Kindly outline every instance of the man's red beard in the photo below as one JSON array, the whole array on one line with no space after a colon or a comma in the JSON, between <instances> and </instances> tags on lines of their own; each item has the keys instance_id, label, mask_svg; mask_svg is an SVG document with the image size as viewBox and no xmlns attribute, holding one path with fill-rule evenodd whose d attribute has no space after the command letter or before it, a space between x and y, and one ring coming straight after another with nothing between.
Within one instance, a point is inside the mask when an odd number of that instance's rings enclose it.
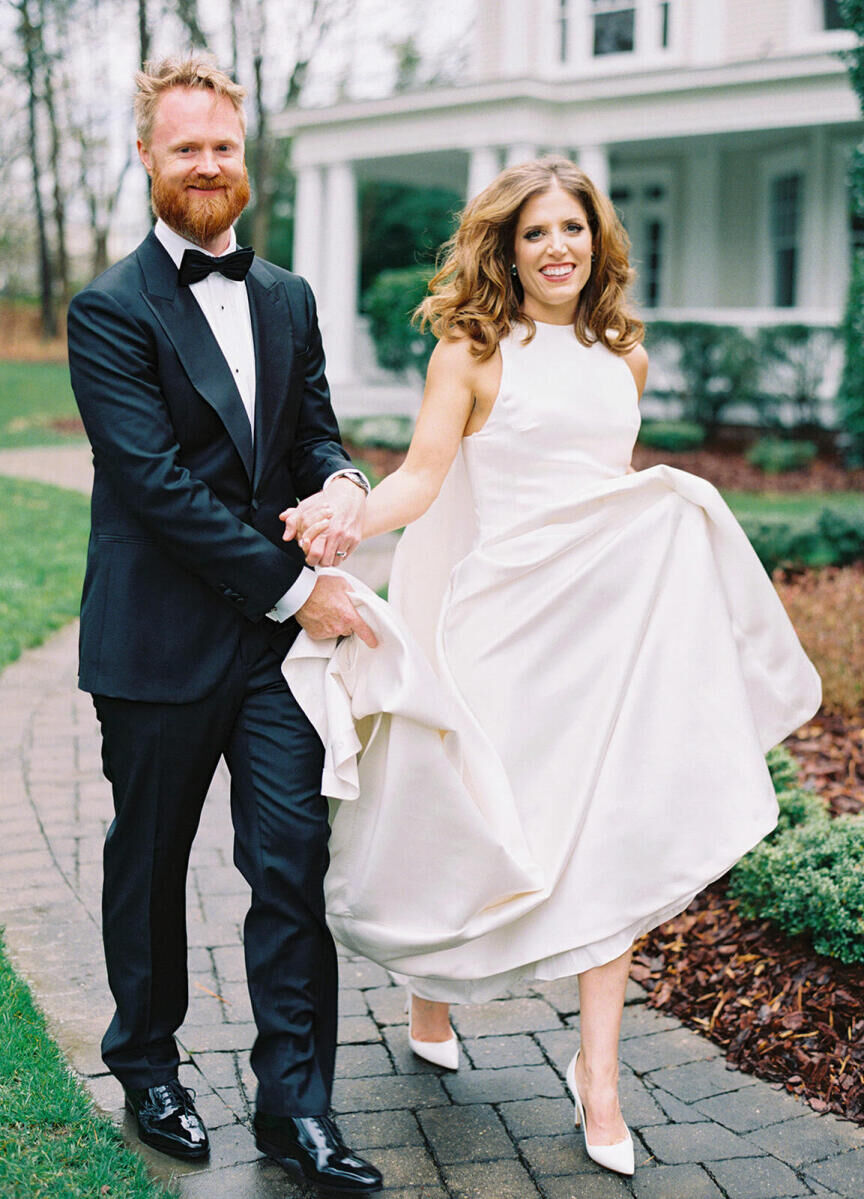
<instances>
[{"instance_id":1,"label":"man's red beard","mask_svg":"<svg viewBox=\"0 0 864 1199\"><path fill-rule=\"evenodd\" d=\"M158 169L153 169L151 187L151 205L154 213L173 229L188 240L202 246L229 229L241 214L250 200L250 188L245 167L242 178L233 184L221 176L214 178L194 178L179 185L167 181ZM202 190L190 191L190 188L202 189L210 194L203 194Z\"/></svg>"}]
</instances>

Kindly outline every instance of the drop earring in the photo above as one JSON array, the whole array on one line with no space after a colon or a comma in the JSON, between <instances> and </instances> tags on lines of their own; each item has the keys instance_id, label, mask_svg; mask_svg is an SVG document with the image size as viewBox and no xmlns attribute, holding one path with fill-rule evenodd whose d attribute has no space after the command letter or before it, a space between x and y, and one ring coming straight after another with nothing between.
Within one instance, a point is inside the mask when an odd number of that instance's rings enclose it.
<instances>
[{"instance_id":1,"label":"drop earring","mask_svg":"<svg viewBox=\"0 0 864 1199\"><path fill-rule=\"evenodd\" d=\"M512 263L510 269L510 273L514 278L518 277L518 273L516 263Z\"/></svg>"}]
</instances>

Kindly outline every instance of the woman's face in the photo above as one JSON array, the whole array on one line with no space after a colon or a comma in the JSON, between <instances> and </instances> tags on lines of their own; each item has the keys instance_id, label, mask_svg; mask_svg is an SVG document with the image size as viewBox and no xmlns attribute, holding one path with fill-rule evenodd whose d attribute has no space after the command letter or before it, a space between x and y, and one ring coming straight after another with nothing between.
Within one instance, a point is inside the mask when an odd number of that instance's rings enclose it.
<instances>
[{"instance_id":1,"label":"woman's face","mask_svg":"<svg viewBox=\"0 0 864 1199\"><path fill-rule=\"evenodd\" d=\"M514 260L524 292L522 311L533 319L552 324L572 324L578 298L589 277L591 269L592 236L585 210L580 201L560 187L556 181L548 191L534 196L525 202L520 212L515 233Z\"/></svg>"}]
</instances>

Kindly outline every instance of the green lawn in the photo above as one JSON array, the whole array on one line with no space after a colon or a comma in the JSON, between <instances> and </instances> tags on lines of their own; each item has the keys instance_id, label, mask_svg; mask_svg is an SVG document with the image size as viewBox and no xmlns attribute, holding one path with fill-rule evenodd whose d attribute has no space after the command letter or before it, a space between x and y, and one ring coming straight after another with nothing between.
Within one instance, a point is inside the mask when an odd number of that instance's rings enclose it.
<instances>
[{"instance_id":1,"label":"green lawn","mask_svg":"<svg viewBox=\"0 0 864 1199\"><path fill-rule=\"evenodd\" d=\"M53 422L77 420L78 415L69 379L68 369L64 364L0 362L0 448L61 443L71 438L83 438L83 431L65 431L51 426Z\"/></svg>"},{"instance_id":2,"label":"green lawn","mask_svg":"<svg viewBox=\"0 0 864 1199\"><path fill-rule=\"evenodd\" d=\"M766 492L758 493L727 491L722 494L738 519L745 517L770 519L775 518L795 519L815 517L826 508L848 515L864 513L864 495L859 492L840 492L818 493L794 492L790 493Z\"/></svg>"},{"instance_id":3,"label":"green lawn","mask_svg":"<svg viewBox=\"0 0 864 1199\"><path fill-rule=\"evenodd\" d=\"M0 1195L5 1199L91 1199L103 1195L135 1199L160 1199L174 1193L149 1180L140 1160L126 1146L108 1121L95 1117L88 1098L64 1064L60 1051L47 1035L44 1023L26 988L11 970L0 940ZM89 524L89 504L85 496L45 485L0 478L0 670L77 614Z\"/></svg>"},{"instance_id":4,"label":"green lawn","mask_svg":"<svg viewBox=\"0 0 864 1199\"><path fill-rule=\"evenodd\" d=\"M77 615L89 527L89 501L84 495L45 485L0 477L0 669L18 657L23 650L41 643L50 632L61 627Z\"/></svg>"},{"instance_id":5,"label":"green lawn","mask_svg":"<svg viewBox=\"0 0 864 1199\"><path fill-rule=\"evenodd\" d=\"M46 1033L45 1024L28 991L10 967L0 939L0 1194L5 1199L93 1199L102 1195L128 1199L162 1199L175 1194L149 1179L140 1158L126 1148L119 1134L107 1120L95 1117L86 1095L64 1063L61 1053Z\"/></svg>"}]
</instances>

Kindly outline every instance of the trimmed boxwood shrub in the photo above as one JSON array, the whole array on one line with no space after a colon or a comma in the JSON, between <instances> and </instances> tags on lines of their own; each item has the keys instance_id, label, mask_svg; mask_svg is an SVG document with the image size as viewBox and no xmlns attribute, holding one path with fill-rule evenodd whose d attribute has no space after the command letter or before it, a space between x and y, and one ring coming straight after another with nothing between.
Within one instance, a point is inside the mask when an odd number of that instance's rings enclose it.
<instances>
[{"instance_id":1,"label":"trimmed boxwood shrub","mask_svg":"<svg viewBox=\"0 0 864 1199\"><path fill-rule=\"evenodd\" d=\"M639 442L646 446L673 452L699 449L705 441L706 431L702 425L687 421L647 421L642 424L639 434Z\"/></svg>"},{"instance_id":2,"label":"trimmed boxwood shrub","mask_svg":"<svg viewBox=\"0 0 864 1199\"><path fill-rule=\"evenodd\" d=\"M760 438L746 453L747 461L769 474L777 474L805 468L810 465L817 455L818 449L816 444L807 440L786 440L778 438Z\"/></svg>"},{"instance_id":3,"label":"trimmed boxwood shrub","mask_svg":"<svg viewBox=\"0 0 864 1199\"><path fill-rule=\"evenodd\" d=\"M864 962L864 816L842 816L831 820L827 805L819 796L800 785L797 766L789 754L779 746L768 755L768 765L778 797L780 812L777 828L731 870L729 891L738 899L741 915L751 919L769 919L788 935L808 934L817 952L835 957L845 963Z\"/></svg>"},{"instance_id":4,"label":"trimmed boxwood shrub","mask_svg":"<svg viewBox=\"0 0 864 1199\"><path fill-rule=\"evenodd\" d=\"M730 891L738 898L741 914L750 919L770 919L787 935L809 934L816 951L847 963L864 962L864 816L841 816L833 820L820 813L788 827L754 849L733 868Z\"/></svg>"}]
</instances>

